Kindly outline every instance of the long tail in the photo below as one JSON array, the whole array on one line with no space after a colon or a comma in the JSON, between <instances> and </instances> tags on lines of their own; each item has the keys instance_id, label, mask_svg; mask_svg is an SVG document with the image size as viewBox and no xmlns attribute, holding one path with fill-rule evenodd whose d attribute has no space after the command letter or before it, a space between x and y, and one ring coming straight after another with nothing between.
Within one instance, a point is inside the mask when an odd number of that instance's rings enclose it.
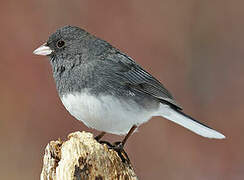
<instances>
[{"instance_id":1,"label":"long tail","mask_svg":"<svg viewBox=\"0 0 244 180\"><path fill-rule=\"evenodd\" d=\"M224 135L201 123L189 116L178 110L176 110L166 105L161 105L159 110L161 110L156 114L160 116L161 116L178 124L194 132L199 135L203 136L204 137L218 139L224 139L225 137Z\"/></svg>"}]
</instances>

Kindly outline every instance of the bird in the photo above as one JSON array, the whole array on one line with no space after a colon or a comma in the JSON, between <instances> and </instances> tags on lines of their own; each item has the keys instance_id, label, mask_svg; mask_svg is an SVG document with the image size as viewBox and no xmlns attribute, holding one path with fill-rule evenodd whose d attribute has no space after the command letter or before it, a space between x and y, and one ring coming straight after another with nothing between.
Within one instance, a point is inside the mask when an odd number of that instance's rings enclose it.
<instances>
[{"instance_id":1,"label":"bird","mask_svg":"<svg viewBox=\"0 0 244 180\"><path fill-rule=\"evenodd\" d=\"M127 140L136 130L142 124L148 121L155 116L160 116L186 128L195 133L206 138L221 139L226 138L223 134L196 120L183 112L182 108L176 101L170 92L166 89L162 83L145 70L130 57L116 48L106 41L101 39L81 28L74 26L68 25L58 29L49 37L47 41L33 52L34 54L48 56L49 58L58 94L64 106L70 114L80 121L82 121L87 127L95 129L101 132L95 139L99 140L107 133L119 135L125 135L124 139L119 143L119 147L124 147Z\"/></svg>"}]
</instances>

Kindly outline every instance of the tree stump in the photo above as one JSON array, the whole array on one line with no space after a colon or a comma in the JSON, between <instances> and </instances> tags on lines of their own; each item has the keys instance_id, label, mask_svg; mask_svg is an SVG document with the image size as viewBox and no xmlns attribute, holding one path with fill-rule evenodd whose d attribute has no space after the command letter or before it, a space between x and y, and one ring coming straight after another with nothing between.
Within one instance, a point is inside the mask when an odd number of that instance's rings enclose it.
<instances>
[{"instance_id":1,"label":"tree stump","mask_svg":"<svg viewBox=\"0 0 244 180\"><path fill-rule=\"evenodd\" d=\"M68 141L61 141L60 139L56 141L51 141L46 147L44 156L43 161L43 166L42 171L40 177L41 180L105 180L109 179L128 180L136 180L138 179L129 161L123 161L116 151L110 148L105 144L101 144L94 139L92 133L82 132L75 132L68 135Z\"/></svg>"}]
</instances>

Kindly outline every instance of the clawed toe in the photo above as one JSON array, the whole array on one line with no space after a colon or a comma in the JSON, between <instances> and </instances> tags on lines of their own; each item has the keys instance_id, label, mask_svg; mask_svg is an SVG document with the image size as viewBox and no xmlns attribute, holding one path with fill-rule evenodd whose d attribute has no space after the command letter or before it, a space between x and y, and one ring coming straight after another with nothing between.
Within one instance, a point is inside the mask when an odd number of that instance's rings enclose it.
<instances>
[{"instance_id":1,"label":"clawed toe","mask_svg":"<svg viewBox=\"0 0 244 180\"><path fill-rule=\"evenodd\" d=\"M127 154L124 149L124 144L121 142L114 142L111 148L110 146L110 149L112 149L117 152L118 155L121 159L123 163L130 163L130 160Z\"/></svg>"},{"instance_id":2,"label":"clawed toe","mask_svg":"<svg viewBox=\"0 0 244 180\"><path fill-rule=\"evenodd\" d=\"M121 151L123 151L123 145L120 141L116 142L115 141L112 145L110 142L106 141L97 141L101 144L105 144L110 148L108 149L112 149L116 151L116 152Z\"/></svg>"},{"instance_id":3,"label":"clawed toe","mask_svg":"<svg viewBox=\"0 0 244 180\"><path fill-rule=\"evenodd\" d=\"M112 150L113 148L116 152L120 151L120 152L124 151L124 146L122 142L118 141L116 142L114 142L113 145Z\"/></svg>"},{"instance_id":4,"label":"clawed toe","mask_svg":"<svg viewBox=\"0 0 244 180\"><path fill-rule=\"evenodd\" d=\"M118 155L121 159L123 163L128 163L129 165L130 161L130 160L126 152L125 152L123 143L119 141L118 142L114 142L112 145L110 142L106 141L99 141L99 143L104 144L106 144L110 150L111 149L112 149L117 152Z\"/></svg>"},{"instance_id":5,"label":"clawed toe","mask_svg":"<svg viewBox=\"0 0 244 180\"><path fill-rule=\"evenodd\" d=\"M136 125L133 125L125 137L121 142L119 141L112 144L110 142L104 141L100 141L100 139L104 136L105 132L103 132L94 138L98 141L98 142L102 144L106 144L109 148L110 149L112 149L117 152L118 156L121 158L122 162L130 164L130 162L129 158L127 154L124 150L124 146L127 140L137 127Z\"/></svg>"}]
</instances>

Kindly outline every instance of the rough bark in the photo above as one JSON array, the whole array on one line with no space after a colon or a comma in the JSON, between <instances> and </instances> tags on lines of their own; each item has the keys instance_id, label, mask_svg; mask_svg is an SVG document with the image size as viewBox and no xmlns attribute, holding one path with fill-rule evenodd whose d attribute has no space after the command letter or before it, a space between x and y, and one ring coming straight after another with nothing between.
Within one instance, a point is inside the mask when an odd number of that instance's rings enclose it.
<instances>
[{"instance_id":1,"label":"rough bark","mask_svg":"<svg viewBox=\"0 0 244 180\"><path fill-rule=\"evenodd\" d=\"M68 135L68 141L61 141L60 139L56 141L51 141L46 147L44 156L43 161L43 166L42 171L40 177L41 180L84 180L98 180L115 179L136 180L137 178L135 173L129 161L123 161L116 151L109 149L107 145L98 143L93 137L92 133L82 132L75 132Z\"/></svg>"}]
</instances>

